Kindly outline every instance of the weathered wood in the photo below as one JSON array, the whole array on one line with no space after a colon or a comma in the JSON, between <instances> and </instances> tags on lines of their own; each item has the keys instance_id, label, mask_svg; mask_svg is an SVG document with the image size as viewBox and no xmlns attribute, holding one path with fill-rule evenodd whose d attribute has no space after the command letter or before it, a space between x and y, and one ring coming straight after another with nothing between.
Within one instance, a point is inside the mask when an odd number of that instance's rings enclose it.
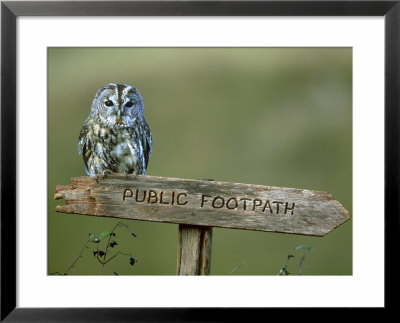
<instances>
[{"instance_id":1,"label":"weathered wood","mask_svg":"<svg viewBox=\"0 0 400 323\"><path fill-rule=\"evenodd\" d=\"M71 178L69 186L57 186L54 199L65 199L66 204L57 206L56 211L66 213L73 213L89 215L193 225L200 226L229 228L323 236L350 218L348 211L328 193L324 192L301 189L200 180L183 179L149 176L141 176L114 174L108 176L104 179L95 180L89 177L83 177Z\"/></svg>"},{"instance_id":2,"label":"weathered wood","mask_svg":"<svg viewBox=\"0 0 400 323\"><path fill-rule=\"evenodd\" d=\"M202 233L200 241L201 245L200 263L199 266L199 275L209 275L211 270L211 262L212 244L212 240L213 228L211 227L202 227Z\"/></svg>"},{"instance_id":3,"label":"weathered wood","mask_svg":"<svg viewBox=\"0 0 400 323\"><path fill-rule=\"evenodd\" d=\"M177 261L177 275L209 275L211 266L212 233L212 227L206 227L186 225L181 224L179 227L178 254Z\"/></svg>"}]
</instances>

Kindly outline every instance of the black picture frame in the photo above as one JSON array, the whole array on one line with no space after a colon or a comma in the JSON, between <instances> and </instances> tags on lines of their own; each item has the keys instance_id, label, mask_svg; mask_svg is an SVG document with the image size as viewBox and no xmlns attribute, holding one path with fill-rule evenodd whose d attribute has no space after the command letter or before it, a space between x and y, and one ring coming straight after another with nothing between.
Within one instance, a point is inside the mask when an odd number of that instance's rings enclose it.
<instances>
[{"instance_id":1,"label":"black picture frame","mask_svg":"<svg viewBox=\"0 0 400 323\"><path fill-rule=\"evenodd\" d=\"M396 305L396 299L388 297L398 282L398 274L391 269L391 263L398 253L397 244L391 241L391 237L398 237L400 224L399 217L399 151L400 65L400 0L390 1L385 0L373 1L273 1L263 0L261 1L81 1L66 2L52 1L5 1L1 3L1 320L8 322L36 321L41 322L84 322L88 321L105 322L148 321L234 321L261 313L249 313L249 311L259 311L263 309L238 309L216 308L212 309L178 308L75 308L16 308L16 273L17 269L16 258L16 162L16 137L17 131L16 112L16 20L18 16L384 16L385 22L385 203L385 308L390 309Z\"/></svg>"}]
</instances>

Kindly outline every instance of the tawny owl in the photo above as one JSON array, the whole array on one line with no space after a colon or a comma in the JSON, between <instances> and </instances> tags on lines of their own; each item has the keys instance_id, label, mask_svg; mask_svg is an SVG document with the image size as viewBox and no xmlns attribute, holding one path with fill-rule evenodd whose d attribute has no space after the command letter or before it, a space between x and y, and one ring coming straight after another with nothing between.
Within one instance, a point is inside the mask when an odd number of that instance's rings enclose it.
<instances>
[{"instance_id":1,"label":"tawny owl","mask_svg":"<svg viewBox=\"0 0 400 323\"><path fill-rule=\"evenodd\" d=\"M145 175L149 159L152 149L152 138L149 126L144 116L144 106L142 97L139 91L135 88L129 85L123 84L115 84L111 83L104 86L97 91L92 104L89 116L83 124L79 137L78 146L78 151L83 157L86 173L93 178L104 177L108 173L120 173L140 175Z\"/></svg>"}]
</instances>

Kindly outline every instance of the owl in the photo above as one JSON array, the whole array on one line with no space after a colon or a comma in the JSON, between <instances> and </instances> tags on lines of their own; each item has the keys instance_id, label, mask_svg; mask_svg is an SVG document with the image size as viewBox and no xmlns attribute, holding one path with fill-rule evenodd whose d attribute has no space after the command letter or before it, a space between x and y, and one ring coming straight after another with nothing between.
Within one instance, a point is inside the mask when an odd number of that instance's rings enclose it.
<instances>
[{"instance_id":1,"label":"owl","mask_svg":"<svg viewBox=\"0 0 400 323\"><path fill-rule=\"evenodd\" d=\"M78 153L83 156L86 173L97 180L99 176L103 178L109 173L120 173L140 175L145 175L149 159L152 149L152 135L148 124L144 116L144 106L142 97L139 91L135 87L124 84L115 84L111 83L100 88L95 95L91 108L89 116L83 124L79 137L78 144Z\"/></svg>"}]
</instances>

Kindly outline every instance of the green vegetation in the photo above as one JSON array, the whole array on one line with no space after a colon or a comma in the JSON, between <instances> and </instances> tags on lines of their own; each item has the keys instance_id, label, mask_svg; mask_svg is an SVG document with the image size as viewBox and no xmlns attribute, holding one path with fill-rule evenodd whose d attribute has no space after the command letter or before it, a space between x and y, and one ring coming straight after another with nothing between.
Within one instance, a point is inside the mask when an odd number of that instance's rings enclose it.
<instances>
[{"instance_id":1,"label":"green vegetation","mask_svg":"<svg viewBox=\"0 0 400 323\"><path fill-rule=\"evenodd\" d=\"M137 263L137 259L130 253L123 252L119 250L112 252L111 249L119 249L115 246L119 245L115 238L117 235L117 229L123 227L128 230L131 236L136 237L136 234L131 231L127 225L120 221L119 220L111 231L103 232L97 236L93 234L89 233L88 239L84 244L79 253L72 263L69 264L67 269L61 273L59 272L49 273L55 275L68 275L73 268L76 268L76 265L79 260L83 259L84 253L89 249L89 245L94 244L95 248L92 252L95 258L101 266L101 270L100 273L101 275L105 274L105 266L113 260L115 260L117 256L126 256L127 262L132 266ZM119 275L117 271L114 268L112 272L115 275Z\"/></svg>"}]
</instances>

